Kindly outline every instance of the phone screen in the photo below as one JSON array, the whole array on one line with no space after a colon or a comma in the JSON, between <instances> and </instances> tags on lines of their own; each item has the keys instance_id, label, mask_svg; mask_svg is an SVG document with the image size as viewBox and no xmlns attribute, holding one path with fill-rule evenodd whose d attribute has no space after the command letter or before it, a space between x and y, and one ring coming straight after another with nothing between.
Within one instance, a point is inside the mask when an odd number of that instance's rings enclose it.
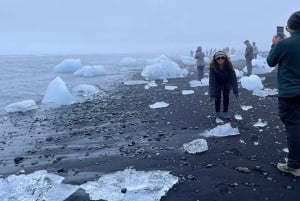
<instances>
[{"instance_id":1,"label":"phone screen","mask_svg":"<svg viewBox=\"0 0 300 201\"><path fill-rule=\"evenodd\" d=\"M277 26L277 36L278 36L280 40L284 39L284 27L282 26Z\"/></svg>"}]
</instances>

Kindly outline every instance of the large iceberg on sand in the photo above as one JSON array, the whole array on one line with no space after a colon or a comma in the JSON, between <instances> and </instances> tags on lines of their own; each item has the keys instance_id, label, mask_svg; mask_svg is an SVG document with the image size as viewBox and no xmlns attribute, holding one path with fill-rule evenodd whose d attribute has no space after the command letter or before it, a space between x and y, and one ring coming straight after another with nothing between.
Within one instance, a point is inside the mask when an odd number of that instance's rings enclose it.
<instances>
[{"instance_id":1,"label":"large iceberg on sand","mask_svg":"<svg viewBox=\"0 0 300 201\"><path fill-rule=\"evenodd\" d=\"M81 68L73 73L75 76L79 76L90 77L96 76L105 75L106 73L104 66L100 65L95 65L97 66L85 66Z\"/></svg>"},{"instance_id":2,"label":"large iceberg on sand","mask_svg":"<svg viewBox=\"0 0 300 201\"><path fill-rule=\"evenodd\" d=\"M59 64L54 67L54 72L59 73L71 73L76 71L80 69L81 67L81 60L79 59L66 59L64 60Z\"/></svg>"},{"instance_id":3,"label":"large iceberg on sand","mask_svg":"<svg viewBox=\"0 0 300 201\"><path fill-rule=\"evenodd\" d=\"M241 83L242 87L246 89L251 91L252 90L263 89L263 85L260 78L256 75L252 75L248 76L250 77L246 76L242 78L241 79Z\"/></svg>"},{"instance_id":4,"label":"large iceberg on sand","mask_svg":"<svg viewBox=\"0 0 300 201\"><path fill-rule=\"evenodd\" d=\"M189 72L185 69L180 68L178 64L171 60L165 57L161 56L160 58L156 60L157 62L146 66L142 72L141 75L147 80L162 80L170 78L180 78L185 77L188 73ZM155 61L154 59L153 63Z\"/></svg>"},{"instance_id":5,"label":"large iceberg on sand","mask_svg":"<svg viewBox=\"0 0 300 201\"><path fill-rule=\"evenodd\" d=\"M131 57L127 57L123 58L119 63L119 66L124 67L135 67L137 66L137 62L136 59L130 58Z\"/></svg>"},{"instance_id":6,"label":"large iceberg on sand","mask_svg":"<svg viewBox=\"0 0 300 201\"><path fill-rule=\"evenodd\" d=\"M1 201L59 201L63 201L75 192L75 191L80 187L62 183L63 177L50 173L45 170L41 170L27 175L22 174L20 175L11 175L6 178L0 179L0 195Z\"/></svg>"},{"instance_id":7,"label":"large iceberg on sand","mask_svg":"<svg viewBox=\"0 0 300 201\"><path fill-rule=\"evenodd\" d=\"M70 92L65 83L60 77L56 77L55 79L51 81L49 85L43 98L42 103L52 103L60 105L69 105L75 103L76 101L74 97Z\"/></svg>"},{"instance_id":8,"label":"large iceberg on sand","mask_svg":"<svg viewBox=\"0 0 300 201\"><path fill-rule=\"evenodd\" d=\"M172 175L167 171L162 171L158 170L154 171L137 171L133 169L125 169L124 171L120 171L113 173L104 175L96 181L90 181L80 186L83 189L89 194L91 200L101 200L99 199L110 201L159 201L166 193L172 186L178 182L178 178Z\"/></svg>"},{"instance_id":9,"label":"large iceberg on sand","mask_svg":"<svg viewBox=\"0 0 300 201\"><path fill-rule=\"evenodd\" d=\"M34 100L25 100L23 101L22 101L10 104L9 105L5 107L6 112L12 113L15 112L25 112L30 110L37 109L37 106Z\"/></svg>"}]
</instances>

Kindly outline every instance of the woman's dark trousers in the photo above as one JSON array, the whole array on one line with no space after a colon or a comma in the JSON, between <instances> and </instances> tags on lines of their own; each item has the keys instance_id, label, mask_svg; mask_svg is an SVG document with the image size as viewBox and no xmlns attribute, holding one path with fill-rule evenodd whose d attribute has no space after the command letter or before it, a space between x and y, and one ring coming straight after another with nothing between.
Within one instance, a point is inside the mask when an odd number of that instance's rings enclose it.
<instances>
[{"instance_id":1,"label":"woman's dark trousers","mask_svg":"<svg viewBox=\"0 0 300 201\"><path fill-rule=\"evenodd\" d=\"M221 106L221 95L223 95L223 112L228 112L229 102L229 96L230 90L217 90L215 100L215 110L216 112L220 112Z\"/></svg>"}]
</instances>

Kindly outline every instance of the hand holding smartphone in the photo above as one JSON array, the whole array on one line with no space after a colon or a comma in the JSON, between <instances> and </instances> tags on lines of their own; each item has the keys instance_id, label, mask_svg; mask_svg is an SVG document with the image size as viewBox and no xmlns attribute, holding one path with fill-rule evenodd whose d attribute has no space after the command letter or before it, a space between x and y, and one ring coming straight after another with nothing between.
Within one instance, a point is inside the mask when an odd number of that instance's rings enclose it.
<instances>
[{"instance_id":1,"label":"hand holding smartphone","mask_svg":"<svg viewBox=\"0 0 300 201\"><path fill-rule=\"evenodd\" d=\"M279 37L276 35L275 35L272 40L272 44L277 44L279 40Z\"/></svg>"},{"instance_id":2,"label":"hand holding smartphone","mask_svg":"<svg viewBox=\"0 0 300 201\"><path fill-rule=\"evenodd\" d=\"M282 26L277 26L277 35L279 38L279 40L283 40L284 38L284 27Z\"/></svg>"}]
</instances>

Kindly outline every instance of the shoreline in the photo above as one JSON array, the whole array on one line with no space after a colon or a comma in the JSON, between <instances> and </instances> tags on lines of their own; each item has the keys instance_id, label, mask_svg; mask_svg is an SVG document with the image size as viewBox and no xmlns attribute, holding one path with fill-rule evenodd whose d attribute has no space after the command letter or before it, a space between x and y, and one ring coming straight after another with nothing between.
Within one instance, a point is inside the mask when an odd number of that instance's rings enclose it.
<instances>
[{"instance_id":1,"label":"shoreline","mask_svg":"<svg viewBox=\"0 0 300 201\"><path fill-rule=\"evenodd\" d=\"M209 150L199 154L188 154L183 151L182 145L195 139L202 138L199 134L206 130L211 129L217 126L215 121L211 116L215 108L209 103L209 98L206 94L208 87L200 87L190 88L189 81L196 79L196 72L184 78L169 79L166 84L157 81L158 86L145 90L143 85L126 86L122 84L109 94L108 98L96 98L86 102L44 111L34 111L22 114L12 114L1 117L2 133L0 175L6 176L25 170L26 174L43 169L65 177L63 183L80 184L90 180L98 179L101 175L131 167L137 170L167 170L181 180L160 200L165 201L210 200L244 200L272 200L291 201L299 199L300 191L300 179L287 174L280 173L275 167L277 162L283 161L285 154L282 149L286 147L284 128L278 117L277 104L277 98L273 96L264 98L253 96L251 92L239 87L240 95L237 101L231 93L229 110L230 114L239 114L243 116L243 121L231 120L231 126L239 128L240 135L220 138L205 138L208 143ZM276 72L260 76L267 78L263 82L265 87L276 88ZM65 201L89 200L87 194L80 190ZM149 105L159 101L164 101L170 104L167 108L151 109ZM259 118L268 123L267 127L259 128L253 127ZM178 89L171 91L163 89L165 85L175 85ZM181 90L194 90L195 94L187 95L182 95ZM246 111L241 109L240 105L252 105L253 109ZM238 171L239 167L249 168L249 172ZM23 141L23 146L16 141ZM258 145L253 144L258 141Z\"/></svg>"}]
</instances>

